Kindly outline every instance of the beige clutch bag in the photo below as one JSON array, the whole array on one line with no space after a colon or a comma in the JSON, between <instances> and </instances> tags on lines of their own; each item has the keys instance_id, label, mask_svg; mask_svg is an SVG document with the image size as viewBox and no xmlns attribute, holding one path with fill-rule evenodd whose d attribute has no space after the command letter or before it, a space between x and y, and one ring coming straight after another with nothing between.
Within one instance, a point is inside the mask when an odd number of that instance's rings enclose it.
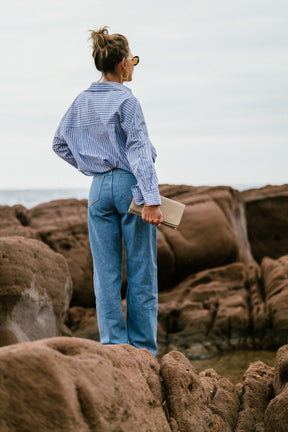
<instances>
[{"instance_id":1,"label":"beige clutch bag","mask_svg":"<svg viewBox=\"0 0 288 432\"><path fill-rule=\"evenodd\" d=\"M185 205L181 203L171 199L161 196L160 195L161 201L161 206L160 206L163 216L163 224L173 229L176 229L180 223L182 216L184 211ZM135 202L134 197L128 211L136 215L141 216L142 214L143 204L138 206Z\"/></svg>"}]
</instances>

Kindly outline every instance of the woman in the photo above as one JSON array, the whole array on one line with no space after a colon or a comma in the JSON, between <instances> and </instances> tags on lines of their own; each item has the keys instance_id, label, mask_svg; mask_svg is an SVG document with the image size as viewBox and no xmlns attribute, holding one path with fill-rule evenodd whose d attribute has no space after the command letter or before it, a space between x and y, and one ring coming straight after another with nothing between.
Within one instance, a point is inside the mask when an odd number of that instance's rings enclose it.
<instances>
[{"instance_id":1,"label":"woman","mask_svg":"<svg viewBox=\"0 0 288 432\"><path fill-rule=\"evenodd\" d=\"M94 268L94 287L96 299L97 315L101 343L106 344L128 343L139 348L147 348L155 355L157 351L157 246L156 242L157 228L163 221L157 176L154 166L156 152L150 141L140 104L123 82L132 80L134 68L139 62L139 57L133 57L126 38L119 34L108 34L107 26L97 31L90 31L93 44L93 56L96 67L102 74L102 81L94 83L77 97L62 119L54 137L53 150L62 158L84 174L93 176L88 202L88 228ZM126 326L124 321L121 300L122 266L122 238L125 244L127 273ZM141 218L127 212L133 195L137 204L144 204Z\"/></svg>"}]
</instances>

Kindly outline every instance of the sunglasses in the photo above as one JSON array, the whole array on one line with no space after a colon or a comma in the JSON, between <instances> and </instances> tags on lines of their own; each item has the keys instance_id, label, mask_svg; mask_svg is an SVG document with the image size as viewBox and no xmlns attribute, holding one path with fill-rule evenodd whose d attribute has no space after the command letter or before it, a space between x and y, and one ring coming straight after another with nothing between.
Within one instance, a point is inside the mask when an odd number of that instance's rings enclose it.
<instances>
[{"instance_id":1,"label":"sunglasses","mask_svg":"<svg viewBox=\"0 0 288 432\"><path fill-rule=\"evenodd\" d=\"M133 56L132 58L128 58L128 60L132 60L132 64L135 66L139 64L140 59L139 56Z\"/></svg>"}]
</instances>

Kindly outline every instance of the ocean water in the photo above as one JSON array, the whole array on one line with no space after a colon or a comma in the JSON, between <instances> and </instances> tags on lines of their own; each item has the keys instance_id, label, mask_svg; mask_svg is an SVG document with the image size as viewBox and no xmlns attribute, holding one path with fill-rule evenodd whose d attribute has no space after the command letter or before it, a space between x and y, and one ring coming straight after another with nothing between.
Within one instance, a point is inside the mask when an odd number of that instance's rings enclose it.
<instances>
[{"instance_id":1,"label":"ocean water","mask_svg":"<svg viewBox=\"0 0 288 432\"><path fill-rule=\"evenodd\" d=\"M48 202L53 200L74 198L79 199L87 199L89 192L89 188L80 188L78 189L34 189L12 190L0 190L0 205L5 205L12 206L16 204L20 204L27 208L31 208L41 203Z\"/></svg>"},{"instance_id":2,"label":"ocean water","mask_svg":"<svg viewBox=\"0 0 288 432\"><path fill-rule=\"evenodd\" d=\"M0 190L0 205L5 205L12 206L16 204L20 204L27 208L31 208L39 204L50 201L60 199L67 199L71 198L82 199L87 199L89 192L89 188L84 188L72 189L36 189ZM241 191L254 188L258 188L264 186L264 184L235 184L231 186L235 189Z\"/></svg>"}]
</instances>

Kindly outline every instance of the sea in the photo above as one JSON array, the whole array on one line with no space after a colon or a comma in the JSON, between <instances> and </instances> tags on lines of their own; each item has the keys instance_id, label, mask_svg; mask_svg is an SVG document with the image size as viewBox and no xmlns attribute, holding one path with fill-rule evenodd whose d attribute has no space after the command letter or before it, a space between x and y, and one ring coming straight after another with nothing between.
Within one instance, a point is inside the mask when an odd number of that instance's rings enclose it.
<instances>
[{"instance_id":1,"label":"sea","mask_svg":"<svg viewBox=\"0 0 288 432\"><path fill-rule=\"evenodd\" d=\"M5 205L12 206L18 204L20 204L29 209L38 205L42 203L60 199L67 199L71 198L82 199L87 199L89 192L89 188L66 188L64 189L12 189L8 190L0 189L0 205ZM230 186L237 190L241 191L254 188L259 188L265 186L264 184L234 184Z\"/></svg>"},{"instance_id":2,"label":"sea","mask_svg":"<svg viewBox=\"0 0 288 432\"><path fill-rule=\"evenodd\" d=\"M74 198L79 199L88 199L89 188L79 188L73 189L68 188L66 189L30 189L0 190L0 205L5 205L12 206L18 204L20 204L29 209L43 203L48 202L54 200Z\"/></svg>"}]
</instances>

